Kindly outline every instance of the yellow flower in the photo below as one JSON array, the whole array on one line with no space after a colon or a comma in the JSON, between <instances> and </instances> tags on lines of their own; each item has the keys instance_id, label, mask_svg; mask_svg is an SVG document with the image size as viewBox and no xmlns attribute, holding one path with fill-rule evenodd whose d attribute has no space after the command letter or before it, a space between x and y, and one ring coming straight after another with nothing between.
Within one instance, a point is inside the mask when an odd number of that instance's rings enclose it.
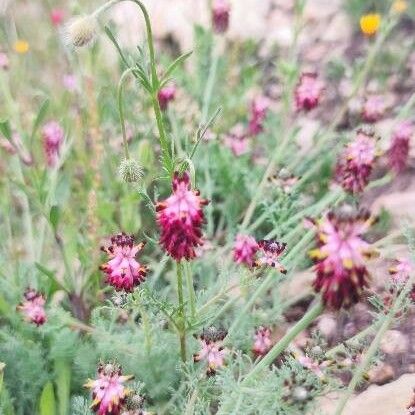
<instances>
[{"instance_id":1,"label":"yellow flower","mask_svg":"<svg viewBox=\"0 0 415 415\"><path fill-rule=\"evenodd\" d=\"M17 53L22 54L24 54L28 52L29 48L29 44L27 41L23 40L17 40L14 44L14 49Z\"/></svg>"},{"instance_id":2,"label":"yellow flower","mask_svg":"<svg viewBox=\"0 0 415 415\"><path fill-rule=\"evenodd\" d=\"M401 13L405 12L408 6L406 1L404 0L395 0L392 6L392 9L394 12Z\"/></svg>"},{"instance_id":3,"label":"yellow flower","mask_svg":"<svg viewBox=\"0 0 415 415\"><path fill-rule=\"evenodd\" d=\"M379 14L375 13L371 13L369 14L363 15L360 19L360 26L362 31L365 35L370 36L374 35L378 30L381 22L381 17Z\"/></svg>"}]
</instances>

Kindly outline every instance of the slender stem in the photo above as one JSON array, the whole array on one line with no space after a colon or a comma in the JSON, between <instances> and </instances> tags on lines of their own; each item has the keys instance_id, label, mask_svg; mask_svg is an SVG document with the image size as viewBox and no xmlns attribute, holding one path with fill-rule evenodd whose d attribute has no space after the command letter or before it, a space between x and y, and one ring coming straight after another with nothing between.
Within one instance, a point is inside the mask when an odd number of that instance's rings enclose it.
<instances>
[{"instance_id":1,"label":"slender stem","mask_svg":"<svg viewBox=\"0 0 415 415\"><path fill-rule=\"evenodd\" d=\"M153 108L155 114L157 127L159 134L160 144L163 155L163 164L167 171L168 171L171 176L173 172L173 165L170 154L169 145L163 121L162 115L157 96L159 88L159 80L157 74L153 37L150 19L146 8L140 0L129 0L136 4L141 10L145 21L148 47L149 53L151 76L151 96ZM107 10L115 4L125 0L112 0L102 6L93 13L93 16L97 17L101 13Z\"/></svg>"},{"instance_id":2,"label":"slender stem","mask_svg":"<svg viewBox=\"0 0 415 415\"><path fill-rule=\"evenodd\" d=\"M381 341L385 333L391 325L396 314L402 306L409 292L412 288L412 284L415 279L413 275L406 283L403 289L397 298L389 312L383 317L383 321L374 339L370 345L361 364L357 368L351 381L350 382L346 391L339 403L334 414L335 415L341 415L346 405L348 400L353 393L356 387L360 382L371 363L373 358L377 352Z\"/></svg>"},{"instance_id":3,"label":"slender stem","mask_svg":"<svg viewBox=\"0 0 415 415\"><path fill-rule=\"evenodd\" d=\"M123 108L122 94L123 90L123 84L128 75L135 69L129 68L124 71L119 81L117 91L117 101L118 105L119 115L122 131L123 140L124 154L126 160L130 159L130 156L128 147L128 143L126 133L125 120Z\"/></svg>"},{"instance_id":4,"label":"slender stem","mask_svg":"<svg viewBox=\"0 0 415 415\"><path fill-rule=\"evenodd\" d=\"M291 342L298 334L304 330L321 314L324 309L323 305L320 301L312 307L285 335L279 342L275 344L272 348L256 365L248 374L243 381L241 385L244 385L248 382L264 369L270 365L288 346Z\"/></svg>"},{"instance_id":5,"label":"slender stem","mask_svg":"<svg viewBox=\"0 0 415 415\"><path fill-rule=\"evenodd\" d=\"M196 297L193 282L193 276L190 265L188 262L185 265L186 284L187 286L189 302L190 308L191 318L195 320L196 314Z\"/></svg>"},{"instance_id":6,"label":"slender stem","mask_svg":"<svg viewBox=\"0 0 415 415\"><path fill-rule=\"evenodd\" d=\"M179 260L176 264L177 264L177 289L178 293L179 313L180 317L179 328L180 354L183 362L186 362L186 327L185 312L183 290L183 273L182 264Z\"/></svg>"}]
</instances>

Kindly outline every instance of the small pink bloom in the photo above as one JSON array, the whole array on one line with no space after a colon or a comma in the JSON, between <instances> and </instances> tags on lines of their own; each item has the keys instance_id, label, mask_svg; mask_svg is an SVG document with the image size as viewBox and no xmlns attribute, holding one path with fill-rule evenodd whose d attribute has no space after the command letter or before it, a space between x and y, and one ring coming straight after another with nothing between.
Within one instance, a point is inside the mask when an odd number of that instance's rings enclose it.
<instances>
[{"instance_id":1,"label":"small pink bloom","mask_svg":"<svg viewBox=\"0 0 415 415\"><path fill-rule=\"evenodd\" d=\"M158 93L158 98L160 109L163 111L167 110L168 104L175 99L176 93L176 87L173 85L169 85L171 86L166 86L160 89Z\"/></svg>"},{"instance_id":2,"label":"small pink bloom","mask_svg":"<svg viewBox=\"0 0 415 415\"><path fill-rule=\"evenodd\" d=\"M62 79L62 82L64 87L67 91L72 93L77 91L78 89L78 85L76 77L72 74L65 74Z\"/></svg>"},{"instance_id":3,"label":"small pink bloom","mask_svg":"<svg viewBox=\"0 0 415 415\"><path fill-rule=\"evenodd\" d=\"M258 243L260 255L258 259L254 262L256 266L269 266L278 269L282 274L287 272L284 266L280 262L280 257L285 250L287 244L272 240L260 240Z\"/></svg>"},{"instance_id":4,"label":"small pink bloom","mask_svg":"<svg viewBox=\"0 0 415 415\"><path fill-rule=\"evenodd\" d=\"M296 106L297 110L303 110L308 111L314 108L318 105L320 101L324 90L324 86L323 82L319 80L316 73L303 73L300 78L299 82L295 90L295 98Z\"/></svg>"},{"instance_id":5,"label":"small pink bloom","mask_svg":"<svg viewBox=\"0 0 415 415\"><path fill-rule=\"evenodd\" d=\"M414 265L412 261L408 258L400 258L395 260L393 265L389 268L389 272L394 283L402 285L407 281L411 273L414 272Z\"/></svg>"},{"instance_id":6,"label":"small pink bloom","mask_svg":"<svg viewBox=\"0 0 415 415\"><path fill-rule=\"evenodd\" d=\"M212 24L214 32L219 34L224 33L228 30L229 25L230 15L231 8L228 0L213 0L212 9Z\"/></svg>"},{"instance_id":7,"label":"small pink bloom","mask_svg":"<svg viewBox=\"0 0 415 415\"><path fill-rule=\"evenodd\" d=\"M0 147L4 150L9 154L12 155L16 154L16 149L13 145L8 139L4 138L0 138Z\"/></svg>"},{"instance_id":8,"label":"small pink bloom","mask_svg":"<svg viewBox=\"0 0 415 415\"><path fill-rule=\"evenodd\" d=\"M214 327L207 328L209 329L204 329L200 337L200 341L201 349L198 353L194 355L194 362L205 361L207 364L207 373L209 376L215 374L217 369L222 367L224 364L224 359L228 352L228 350L224 348L222 344L223 340L226 336L226 331L222 330L215 329Z\"/></svg>"},{"instance_id":9,"label":"small pink bloom","mask_svg":"<svg viewBox=\"0 0 415 415\"><path fill-rule=\"evenodd\" d=\"M394 129L389 149L387 153L389 167L397 174L404 170L407 164L408 159L409 155L410 144L410 140L413 134L414 130L412 123L408 121L405 121L401 123Z\"/></svg>"},{"instance_id":10,"label":"small pink bloom","mask_svg":"<svg viewBox=\"0 0 415 415\"><path fill-rule=\"evenodd\" d=\"M351 207L346 205L334 211L330 211L323 219L316 224L317 232L317 248L310 251L310 256L315 262L316 279L313 284L315 290L322 293L324 304L333 309L339 309L343 306L348 307L357 302L364 288L369 285L369 274L364 261L371 257L375 252L365 240L361 237L369 228L373 221L368 211L363 209L356 211Z\"/></svg>"},{"instance_id":11,"label":"small pink bloom","mask_svg":"<svg viewBox=\"0 0 415 415\"><path fill-rule=\"evenodd\" d=\"M231 130L225 137L224 143L226 147L228 147L236 157L246 154L249 150L249 139L246 134L242 125L238 124L231 129Z\"/></svg>"},{"instance_id":12,"label":"small pink bloom","mask_svg":"<svg viewBox=\"0 0 415 415\"><path fill-rule=\"evenodd\" d=\"M54 167L59 159L60 149L64 139L64 132L62 128L58 122L54 121L50 121L42 127L43 146L48 166L50 167Z\"/></svg>"},{"instance_id":13,"label":"small pink bloom","mask_svg":"<svg viewBox=\"0 0 415 415\"><path fill-rule=\"evenodd\" d=\"M32 289L27 289L24 295L24 301L17 307L19 311L23 314L26 321L34 324L38 326L43 325L47 319L44 307L45 305L45 297L40 293Z\"/></svg>"},{"instance_id":14,"label":"small pink bloom","mask_svg":"<svg viewBox=\"0 0 415 415\"><path fill-rule=\"evenodd\" d=\"M259 248L258 244L253 237L248 235L238 234L236 237L233 253L233 257L235 262L239 264L244 264L251 268L254 264L255 260L255 255Z\"/></svg>"},{"instance_id":15,"label":"small pink bloom","mask_svg":"<svg viewBox=\"0 0 415 415\"><path fill-rule=\"evenodd\" d=\"M135 258L145 245L144 242L134 245L134 237L127 235L124 232L111 237L111 245L108 247L102 247L101 249L108 254L110 260L99 268L106 273L106 282L113 286L118 291L132 292L134 288L142 283L145 279L147 272L147 267L140 264Z\"/></svg>"},{"instance_id":16,"label":"small pink bloom","mask_svg":"<svg viewBox=\"0 0 415 415\"><path fill-rule=\"evenodd\" d=\"M261 326L256 329L254 337L254 342L252 350L256 356L263 356L270 350L272 345L271 334L271 330L266 327Z\"/></svg>"},{"instance_id":17,"label":"small pink bloom","mask_svg":"<svg viewBox=\"0 0 415 415\"><path fill-rule=\"evenodd\" d=\"M362 192L369 182L369 178L373 168L373 164L376 157L376 143L373 132L359 130L355 139L355 140L348 144L338 160L335 172L336 181L341 184L345 191L355 194Z\"/></svg>"},{"instance_id":18,"label":"small pink bloom","mask_svg":"<svg viewBox=\"0 0 415 415\"><path fill-rule=\"evenodd\" d=\"M253 136L257 135L262 132L264 128L263 126L269 107L269 99L263 96L259 96L252 101L250 111L251 111L248 130L249 135Z\"/></svg>"},{"instance_id":19,"label":"small pink bloom","mask_svg":"<svg viewBox=\"0 0 415 415\"><path fill-rule=\"evenodd\" d=\"M372 95L367 98L363 106L362 115L365 122L371 123L375 123L383 117L385 110L385 104L384 97L376 95Z\"/></svg>"},{"instance_id":20,"label":"small pink bloom","mask_svg":"<svg viewBox=\"0 0 415 415\"><path fill-rule=\"evenodd\" d=\"M302 355L304 356L299 356L297 359L300 364L304 367L310 370L320 379L324 377L324 374L321 368L321 365L316 361L315 361L308 356L306 355Z\"/></svg>"},{"instance_id":21,"label":"small pink bloom","mask_svg":"<svg viewBox=\"0 0 415 415\"><path fill-rule=\"evenodd\" d=\"M8 57L5 53L1 52L0 53L0 68L7 70L9 67L9 61Z\"/></svg>"},{"instance_id":22,"label":"small pink bloom","mask_svg":"<svg viewBox=\"0 0 415 415\"><path fill-rule=\"evenodd\" d=\"M133 379L133 376L122 376L122 372L120 367L112 364L100 364L98 368L97 379L89 379L84 386L92 390L92 397L93 401L91 407L93 411L100 415L120 415L125 400L131 392L124 385L125 382Z\"/></svg>"},{"instance_id":23,"label":"small pink bloom","mask_svg":"<svg viewBox=\"0 0 415 415\"><path fill-rule=\"evenodd\" d=\"M65 11L59 8L53 8L50 14L50 18L52 23L55 27L59 26L63 23L65 16Z\"/></svg>"},{"instance_id":24,"label":"small pink bloom","mask_svg":"<svg viewBox=\"0 0 415 415\"><path fill-rule=\"evenodd\" d=\"M177 171L172 181L173 193L164 201L158 203L156 207L157 213L157 222L161 232L160 239L160 243L170 256L179 261L183 258L187 260L193 259L196 255L195 248L203 245L202 232L201 228L204 222L203 206L209 203L207 200L201 198L198 190L191 190L190 177L186 171L181 177Z\"/></svg>"}]
</instances>

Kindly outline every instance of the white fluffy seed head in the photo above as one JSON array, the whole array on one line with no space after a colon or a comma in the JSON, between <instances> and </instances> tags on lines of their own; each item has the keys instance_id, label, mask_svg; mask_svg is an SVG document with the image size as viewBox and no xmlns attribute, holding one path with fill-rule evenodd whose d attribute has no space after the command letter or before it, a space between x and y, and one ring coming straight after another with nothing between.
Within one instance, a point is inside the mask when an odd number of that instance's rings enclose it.
<instances>
[{"instance_id":1,"label":"white fluffy seed head","mask_svg":"<svg viewBox=\"0 0 415 415\"><path fill-rule=\"evenodd\" d=\"M141 166L140 166L138 162L132 159L124 159L121 163L119 167L119 174L122 180L128 183L137 182L142 179L143 175L143 170Z\"/></svg>"},{"instance_id":2,"label":"white fluffy seed head","mask_svg":"<svg viewBox=\"0 0 415 415\"><path fill-rule=\"evenodd\" d=\"M80 16L74 18L69 21L65 28L64 33L65 41L70 47L77 48L83 47L89 45L93 43L96 37L97 31L97 23L96 18L90 15Z\"/></svg>"}]
</instances>

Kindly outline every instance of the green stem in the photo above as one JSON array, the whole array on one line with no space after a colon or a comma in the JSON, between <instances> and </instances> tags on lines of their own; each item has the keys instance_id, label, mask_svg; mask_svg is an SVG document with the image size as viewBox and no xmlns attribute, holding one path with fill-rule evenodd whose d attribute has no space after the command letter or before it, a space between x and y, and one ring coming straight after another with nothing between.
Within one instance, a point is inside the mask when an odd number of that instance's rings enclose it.
<instances>
[{"instance_id":1,"label":"green stem","mask_svg":"<svg viewBox=\"0 0 415 415\"><path fill-rule=\"evenodd\" d=\"M183 291L183 272L182 263L178 261L177 263L177 289L178 293L179 313L180 318L179 325L179 332L180 352L181 358L183 362L186 362L186 328L185 311Z\"/></svg>"},{"instance_id":2,"label":"green stem","mask_svg":"<svg viewBox=\"0 0 415 415\"><path fill-rule=\"evenodd\" d=\"M195 319L196 315L196 297L193 282L193 275L190 266L191 265L187 262L185 265L186 282L188 293L191 317L193 319Z\"/></svg>"},{"instance_id":3,"label":"green stem","mask_svg":"<svg viewBox=\"0 0 415 415\"><path fill-rule=\"evenodd\" d=\"M123 90L123 84L128 75L135 69L129 68L124 71L119 81L117 91L117 100L120 120L122 131L123 140L124 154L126 160L130 159L130 156L128 147L128 143L126 133L125 120L123 108L122 94Z\"/></svg>"},{"instance_id":4,"label":"green stem","mask_svg":"<svg viewBox=\"0 0 415 415\"><path fill-rule=\"evenodd\" d=\"M285 335L279 342L275 344L272 348L256 365L248 374L240 385L246 385L250 380L267 367L285 350L295 337L309 326L321 314L324 309L323 305L320 301L312 307Z\"/></svg>"},{"instance_id":5,"label":"green stem","mask_svg":"<svg viewBox=\"0 0 415 415\"><path fill-rule=\"evenodd\" d=\"M346 391L339 403L337 407L334 415L341 415L349 399L353 393L356 387L361 381L363 377L370 365L374 357L378 350L381 341L385 333L391 325L396 314L402 306L409 292L412 288L414 277L409 278L401 292L394 303L388 314L383 317L383 321L374 339L370 345L363 360L359 365L351 381L350 382Z\"/></svg>"}]
</instances>

